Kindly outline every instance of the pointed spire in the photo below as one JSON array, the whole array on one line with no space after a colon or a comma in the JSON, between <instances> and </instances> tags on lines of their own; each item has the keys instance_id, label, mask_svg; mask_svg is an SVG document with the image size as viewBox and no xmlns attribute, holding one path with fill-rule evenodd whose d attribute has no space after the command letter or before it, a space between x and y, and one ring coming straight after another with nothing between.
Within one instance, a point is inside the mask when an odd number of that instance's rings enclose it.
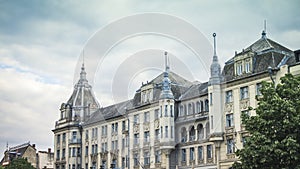
<instances>
[{"instance_id":1,"label":"pointed spire","mask_svg":"<svg viewBox=\"0 0 300 169\"><path fill-rule=\"evenodd\" d=\"M216 33L213 33L214 43L214 56L216 56Z\"/></svg>"},{"instance_id":2,"label":"pointed spire","mask_svg":"<svg viewBox=\"0 0 300 169\"><path fill-rule=\"evenodd\" d=\"M218 57L216 53L216 33L213 33L214 43L214 51L212 65L211 63L210 69L211 71L210 84L216 84L220 83L221 67L218 61Z\"/></svg>"},{"instance_id":3,"label":"pointed spire","mask_svg":"<svg viewBox=\"0 0 300 169\"><path fill-rule=\"evenodd\" d=\"M83 55L82 58L83 56L83 61L80 74L80 80L83 81L87 81L86 76L86 74L84 64L84 49L82 55Z\"/></svg>"},{"instance_id":4,"label":"pointed spire","mask_svg":"<svg viewBox=\"0 0 300 169\"><path fill-rule=\"evenodd\" d=\"M264 20L264 30L262 32L262 38L266 38L266 33L267 35L266 30L266 20Z\"/></svg>"},{"instance_id":5,"label":"pointed spire","mask_svg":"<svg viewBox=\"0 0 300 169\"><path fill-rule=\"evenodd\" d=\"M168 54L165 50L164 56L165 54L165 68L164 77L162 83L162 90L160 95L160 99L174 99L173 92L172 94L171 87L171 80L169 78L169 68L170 70L169 63L169 59L167 54Z\"/></svg>"}]
</instances>

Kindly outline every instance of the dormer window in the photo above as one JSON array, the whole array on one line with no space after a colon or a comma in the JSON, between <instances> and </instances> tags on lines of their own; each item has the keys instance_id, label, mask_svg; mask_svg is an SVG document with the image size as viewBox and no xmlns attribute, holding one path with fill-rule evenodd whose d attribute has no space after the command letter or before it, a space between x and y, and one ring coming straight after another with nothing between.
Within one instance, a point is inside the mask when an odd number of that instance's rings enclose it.
<instances>
[{"instance_id":1,"label":"dormer window","mask_svg":"<svg viewBox=\"0 0 300 169\"><path fill-rule=\"evenodd\" d=\"M250 63L250 59L246 59L248 60L245 60L245 73L250 73L251 71Z\"/></svg>"},{"instance_id":2,"label":"dormer window","mask_svg":"<svg viewBox=\"0 0 300 169\"><path fill-rule=\"evenodd\" d=\"M243 72L243 66L241 61L237 63L236 69L237 75L241 75Z\"/></svg>"}]
</instances>

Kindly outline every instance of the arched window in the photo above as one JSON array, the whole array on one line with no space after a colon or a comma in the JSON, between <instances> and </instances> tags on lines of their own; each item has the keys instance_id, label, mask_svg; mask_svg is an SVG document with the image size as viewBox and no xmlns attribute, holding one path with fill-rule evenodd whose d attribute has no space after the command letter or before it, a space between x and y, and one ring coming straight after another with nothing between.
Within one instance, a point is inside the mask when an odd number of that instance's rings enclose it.
<instances>
[{"instance_id":1,"label":"arched window","mask_svg":"<svg viewBox=\"0 0 300 169\"><path fill-rule=\"evenodd\" d=\"M206 126L206 137L207 139L210 133L210 126L209 122L207 122L205 128Z\"/></svg>"},{"instance_id":2,"label":"arched window","mask_svg":"<svg viewBox=\"0 0 300 169\"><path fill-rule=\"evenodd\" d=\"M187 134L186 129L184 126L181 130L181 142L185 143L187 140Z\"/></svg>"},{"instance_id":3,"label":"arched window","mask_svg":"<svg viewBox=\"0 0 300 169\"><path fill-rule=\"evenodd\" d=\"M200 102L198 100L196 103L196 113L202 112L201 111L200 107L201 108L200 106Z\"/></svg>"},{"instance_id":4,"label":"arched window","mask_svg":"<svg viewBox=\"0 0 300 169\"><path fill-rule=\"evenodd\" d=\"M195 139L195 130L194 126L192 126L189 131L189 141L194 141Z\"/></svg>"},{"instance_id":5,"label":"arched window","mask_svg":"<svg viewBox=\"0 0 300 169\"><path fill-rule=\"evenodd\" d=\"M208 112L209 110L209 102L207 98L205 101L205 111Z\"/></svg>"},{"instance_id":6,"label":"arched window","mask_svg":"<svg viewBox=\"0 0 300 169\"><path fill-rule=\"evenodd\" d=\"M202 124L198 124L197 129L198 140L202 140L204 137L204 132L203 125Z\"/></svg>"}]
</instances>

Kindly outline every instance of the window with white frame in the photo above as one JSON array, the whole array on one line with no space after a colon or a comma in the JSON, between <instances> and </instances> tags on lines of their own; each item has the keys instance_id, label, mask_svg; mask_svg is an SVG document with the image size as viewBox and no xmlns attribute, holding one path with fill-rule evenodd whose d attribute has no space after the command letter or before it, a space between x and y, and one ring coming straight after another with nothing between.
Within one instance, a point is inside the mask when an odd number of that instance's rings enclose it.
<instances>
[{"instance_id":1,"label":"window with white frame","mask_svg":"<svg viewBox=\"0 0 300 169\"><path fill-rule=\"evenodd\" d=\"M159 109L155 109L155 119L159 119Z\"/></svg>"},{"instance_id":2,"label":"window with white frame","mask_svg":"<svg viewBox=\"0 0 300 169\"><path fill-rule=\"evenodd\" d=\"M173 117L174 116L173 109L173 105L170 105L170 116Z\"/></svg>"},{"instance_id":3,"label":"window with white frame","mask_svg":"<svg viewBox=\"0 0 300 169\"><path fill-rule=\"evenodd\" d=\"M226 114L226 127L233 127L234 125L233 116L232 112L231 114Z\"/></svg>"},{"instance_id":4,"label":"window with white frame","mask_svg":"<svg viewBox=\"0 0 300 169\"><path fill-rule=\"evenodd\" d=\"M138 115L134 115L134 124L138 124L139 122L139 115L137 114Z\"/></svg>"},{"instance_id":5,"label":"window with white frame","mask_svg":"<svg viewBox=\"0 0 300 169\"><path fill-rule=\"evenodd\" d=\"M190 150L190 160L194 160L194 147L191 147Z\"/></svg>"},{"instance_id":6,"label":"window with white frame","mask_svg":"<svg viewBox=\"0 0 300 169\"><path fill-rule=\"evenodd\" d=\"M226 103L229 103L233 101L232 98L232 90L228 90L230 91L226 91Z\"/></svg>"},{"instance_id":7,"label":"window with white frame","mask_svg":"<svg viewBox=\"0 0 300 169\"><path fill-rule=\"evenodd\" d=\"M181 152L181 161L184 162L186 161L186 149L182 149Z\"/></svg>"},{"instance_id":8,"label":"window with white frame","mask_svg":"<svg viewBox=\"0 0 300 169\"><path fill-rule=\"evenodd\" d=\"M102 136L106 136L107 134L107 126L105 125L106 126L102 126Z\"/></svg>"},{"instance_id":9,"label":"window with white frame","mask_svg":"<svg viewBox=\"0 0 300 169\"><path fill-rule=\"evenodd\" d=\"M165 114L165 117L169 116L168 115L168 105L165 105L165 112L164 110Z\"/></svg>"},{"instance_id":10,"label":"window with white frame","mask_svg":"<svg viewBox=\"0 0 300 169\"><path fill-rule=\"evenodd\" d=\"M161 161L161 151L160 150L156 150L155 153L155 163L160 163Z\"/></svg>"},{"instance_id":11,"label":"window with white frame","mask_svg":"<svg viewBox=\"0 0 300 169\"><path fill-rule=\"evenodd\" d=\"M134 134L134 143L135 145L139 144L139 133L135 133L137 134Z\"/></svg>"},{"instance_id":12,"label":"window with white frame","mask_svg":"<svg viewBox=\"0 0 300 169\"><path fill-rule=\"evenodd\" d=\"M112 126L112 133L117 133L118 131L118 123L113 123Z\"/></svg>"},{"instance_id":13,"label":"window with white frame","mask_svg":"<svg viewBox=\"0 0 300 169\"><path fill-rule=\"evenodd\" d=\"M144 165L150 165L150 152L145 152L144 155Z\"/></svg>"},{"instance_id":14,"label":"window with white frame","mask_svg":"<svg viewBox=\"0 0 300 169\"><path fill-rule=\"evenodd\" d=\"M207 158L210 159L212 158L212 145L207 145Z\"/></svg>"},{"instance_id":15,"label":"window with white frame","mask_svg":"<svg viewBox=\"0 0 300 169\"><path fill-rule=\"evenodd\" d=\"M261 83L257 83L256 86L256 95L260 96L261 95L262 95L261 91L262 87L262 84Z\"/></svg>"},{"instance_id":16,"label":"window with white frame","mask_svg":"<svg viewBox=\"0 0 300 169\"><path fill-rule=\"evenodd\" d=\"M150 143L150 133L151 132L148 131L144 132L144 142L148 143L149 141Z\"/></svg>"},{"instance_id":17,"label":"window with white frame","mask_svg":"<svg viewBox=\"0 0 300 169\"><path fill-rule=\"evenodd\" d=\"M168 126L165 126L165 138L168 138Z\"/></svg>"},{"instance_id":18,"label":"window with white frame","mask_svg":"<svg viewBox=\"0 0 300 169\"><path fill-rule=\"evenodd\" d=\"M200 102L198 100L196 103L196 109L197 113L201 112Z\"/></svg>"},{"instance_id":19,"label":"window with white frame","mask_svg":"<svg viewBox=\"0 0 300 169\"><path fill-rule=\"evenodd\" d=\"M144 115L144 122L149 122L150 120L150 112L148 111L149 112L145 112Z\"/></svg>"},{"instance_id":20,"label":"window with white frame","mask_svg":"<svg viewBox=\"0 0 300 169\"><path fill-rule=\"evenodd\" d=\"M159 140L160 138L160 133L159 129L155 129L155 140Z\"/></svg>"},{"instance_id":21,"label":"window with white frame","mask_svg":"<svg viewBox=\"0 0 300 169\"><path fill-rule=\"evenodd\" d=\"M200 146L198 148L198 160L203 160L203 148L204 147Z\"/></svg>"},{"instance_id":22,"label":"window with white frame","mask_svg":"<svg viewBox=\"0 0 300 169\"><path fill-rule=\"evenodd\" d=\"M246 59L248 60L245 60L245 73L250 73L251 72L251 68L250 59Z\"/></svg>"},{"instance_id":23,"label":"window with white frame","mask_svg":"<svg viewBox=\"0 0 300 169\"><path fill-rule=\"evenodd\" d=\"M247 99L249 97L248 92L248 86L244 87L241 87L240 90L240 98L243 99Z\"/></svg>"},{"instance_id":24,"label":"window with white frame","mask_svg":"<svg viewBox=\"0 0 300 169\"><path fill-rule=\"evenodd\" d=\"M234 148L234 143L233 139L227 139L227 154L231 154L234 153L235 149Z\"/></svg>"},{"instance_id":25,"label":"window with white frame","mask_svg":"<svg viewBox=\"0 0 300 169\"><path fill-rule=\"evenodd\" d=\"M237 75L241 75L243 72L243 66L241 61L237 63L236 66L236 71Z\"/></svg>"}]
</instances>

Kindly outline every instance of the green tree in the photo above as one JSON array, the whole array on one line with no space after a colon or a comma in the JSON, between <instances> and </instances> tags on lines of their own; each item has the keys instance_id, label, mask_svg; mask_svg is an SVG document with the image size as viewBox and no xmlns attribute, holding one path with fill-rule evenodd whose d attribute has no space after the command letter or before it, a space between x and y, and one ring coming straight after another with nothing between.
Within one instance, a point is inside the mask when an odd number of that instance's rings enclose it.
<instances>
[{"instance_id":1,"label":"green tree","mask_svg":"<svg viewBox=\"0 0 300 169\"><path fill-rule=\"evenodd\" d=\"M26 160L28 159L21 158L17 158L13 160L12 160L10 164L6 167L4 168L7 169L36 169Z\"/></svg>"},{"instance_id":2,"label":"green tree","mask_svg":"<svg viewBox=\"0 0 300 169\"><path fill-rule=\"evenodd\" d=\"M236 153L240 161L234 162L233 169L296 169L300 168L300 77L295 77L290 74L288 74L281 78L281 83L276 86L272 83L263 82L262 88L261 90L262 96L256 98L259 102L256 111L256 116L252 116L242 115L242 121L245 125L247 130L251 135L246 139L246 143L243 149L238 150Z\"/></svg>"}]
</instances>

